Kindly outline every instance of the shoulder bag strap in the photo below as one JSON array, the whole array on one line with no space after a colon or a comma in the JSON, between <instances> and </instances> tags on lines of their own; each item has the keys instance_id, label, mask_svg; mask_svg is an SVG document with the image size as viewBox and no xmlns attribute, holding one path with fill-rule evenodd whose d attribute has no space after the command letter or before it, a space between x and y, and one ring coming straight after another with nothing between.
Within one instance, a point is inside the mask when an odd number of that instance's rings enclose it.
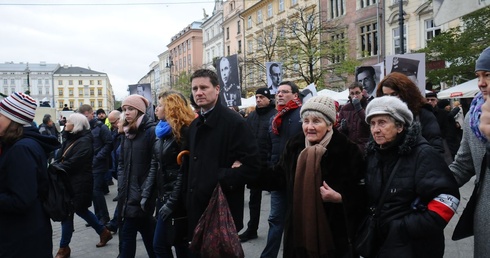
<instances>
[{"instance_id":1,"label":"shoulder bag strap","mask_svg":"<svg viewBox=\"0 0 490 258\"><path fill-rule=\"evenodd\" d=\"M379 213L379 211L383 204L384 204L385 198L391 185L391 183L398 169L400 163L400 159L398 159L392 171L383 191L377 204L374 211L374 215L377 216Z\"/></svg>"},{"instance_id":2,"label":"shoulder bag strap","mask_svg":"<svg viewBox=\"0 0 490 258\"><path fill-rule=\"evenodd\" d=\"M60 162L63 162L64 158L66 154L73 146L78 140L75 141L67 147L67 148L63 153L61 157Z\"/></svg>"}]
</instances>

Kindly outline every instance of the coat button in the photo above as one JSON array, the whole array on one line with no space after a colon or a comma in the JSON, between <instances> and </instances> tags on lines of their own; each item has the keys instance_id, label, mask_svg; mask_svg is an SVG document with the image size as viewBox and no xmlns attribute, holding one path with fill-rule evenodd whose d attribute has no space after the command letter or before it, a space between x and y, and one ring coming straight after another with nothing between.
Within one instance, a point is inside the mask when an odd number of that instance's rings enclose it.
<instances>
[{"instance_id":1,"label":"coat button","mask_svg":"<svg viewBox=\"0 0 490 258\"><path fill-rule=\"evenodd\" d=\"M193 160L197 160L198 159L196 155L195 157L194 155Z\"/></svg>"}]
</instances>

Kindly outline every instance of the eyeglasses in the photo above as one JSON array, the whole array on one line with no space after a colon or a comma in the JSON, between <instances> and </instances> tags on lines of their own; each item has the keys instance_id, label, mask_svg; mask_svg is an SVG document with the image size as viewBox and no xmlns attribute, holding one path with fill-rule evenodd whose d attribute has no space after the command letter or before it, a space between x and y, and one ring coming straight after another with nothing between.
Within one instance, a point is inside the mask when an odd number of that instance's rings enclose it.
<instances>
[{"instance_id":1,"label":"eyeglasses","mask_svg":"<svg viewBox=\"0 0 490 258\"><path fill-rule=\"evenodd\" d=\"M112 125L117 124L117 123L120 119L119 118L114 121L113 122L109 121L110 124Z\"/></svg>"},{"instance_id":2,"label":"eyeglasses","mask_svg":"<svg viewBox=\"0 0 490 258\"><path fill-rule=\"evenodd\" d=\"M278 90L277 93L280 94L278 93L286 94L291 93L291 91L285 90Z\"/></svg>"}]
</instances>

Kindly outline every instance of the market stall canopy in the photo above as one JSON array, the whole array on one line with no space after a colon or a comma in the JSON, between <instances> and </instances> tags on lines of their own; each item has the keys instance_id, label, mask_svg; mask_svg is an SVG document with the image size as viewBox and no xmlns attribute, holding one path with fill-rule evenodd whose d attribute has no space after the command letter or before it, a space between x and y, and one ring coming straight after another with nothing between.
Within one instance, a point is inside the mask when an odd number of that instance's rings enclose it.
<instances>
[{"instance_id":1,"label":"market stall canopy","mask_svg":"<svg viewBox=\"0 0 490 258\"><path fill-rule=\"evenodd\" d=\"M441 91L437 94L438 99L459 98L472 98L479 92L478 83L478 79L474 79L455 86L445 90Z\"/></svg>"},{"instance_id":2,"label":"market stall canopy","mask_svg":"<svg viewBox=\"0 0 490 258\"><path fill-rule=\"evenodd\" d=\"M341 105L345 105L348 101L349 90L347 89L341 92L332 91L332 90L325 89L318 92L318 95L323 96L327 96L337 101Z\"/></svg>"}]
</instances>

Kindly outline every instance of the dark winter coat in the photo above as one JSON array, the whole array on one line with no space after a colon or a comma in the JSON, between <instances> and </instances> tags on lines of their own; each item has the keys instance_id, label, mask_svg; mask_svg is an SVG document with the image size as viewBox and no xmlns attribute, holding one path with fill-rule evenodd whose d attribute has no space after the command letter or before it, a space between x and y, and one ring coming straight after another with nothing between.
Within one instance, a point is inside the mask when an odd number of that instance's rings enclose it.
<instances>
[{"instance_id":1,"label":"dark winter coat","mask_svg":"<svg viewBox=\"0 0 490 258\"><path fill-rule=\"evenodd\" d=\"M282 125L278 128L279 132L279 136L273 133L271 127L269 127L269 133L271 144L271 157L269 165L270 166L277 164L283 152L286 145L287 141L298 134L302 132L302 123L300 119L300 111L301 107L298 108L287 113L282 117ZM272 124L272 118L271 121Z\"/></svg>"},{"instance_id":2,"label":"dark winter coat","mask_svg":"<svg viewBox=\"0 0 490 258\"><path fill-rule=\"evenodd\" d=\"M243 228L244 189L244 185L257 177L259 165L258 148L256 142L251 140L253 136L244 119L237 113L220 104L219 100L213 110L204 115L201 115L192 122L189 129L189 144L190 155L188 177L185 181L187 188L186 205L188 213L189 227L189 237L192 233L209 202L213 191L219 182L226 198L238 232ZM243 164L237 168L231 168L233 163L238 160Z\"/></svg>"},{"instance_id":3,"label":"dark winter coat","mask_svg":"<svg viewBox=\"0 0 490 258\"><path fill-rule=\"evenodd\" d=\"M441 131L438 124L437 119L432 112L431 106L427 104L420 110L418 115L413 119L420 122L421 130L421 135L426 139L429 144L433 147L442 155L445 151Z\"/></svg>"},{"instance_id":4,"label":"dark winter coat","mask_svg":"<svg viewBox=\"0 0 490 258\"><path fill-rule=\"evenodd\" d=\"M71 185L74 193L73 200L75 211L83 210L91 206L92 202L93 184L92 166L93 152L93 137L89 129L73 134L65 132L66 139L63 143L62 147L57 154L56 160L61 160L62 156L66 149L74 143L74 144L66 153L60 164L68 174Z\"/></svg>"},{"instance_id":5,"label":"dark winter coat","mask_svg":"<svg viewBox=\"0 0 490 258\"><path fill-rule=\"evenodd\" d=\"M266 165L268 160L270 160L270 154L271 148L269 138L269 128L271 124L271 119L276 113L275 105L271 102L269 106L262 108L257 107L254 111L250 113L246 120L252 131L252 133L257 142L259 149L260 160L262 165Z\"/></svg>"},{"instance_id":6,"label":"dark winter coat","mask_svg":"<svg viewBox=\"0 0 490 258\"><path fill-rule=\"evenodd\" d=\"M366 184L369 200L369 206L375 206L382 190L391 173L396 173L390 187L390 190L380 211L379 224L380 241L378 257L409 257L426 258L442 257L444 253L444 229L447 223L441 216L428 208L427 204L441 194L449 194L459 199L459 191L455 180L444 161L443 157L429 145L425 139L419 135L419 123L415 123L411 127L405 128L390 147L381 150L373 140L367 145L367 165ZM397 171L392 171L398 158L401 161Z\"/></svg>"},{"instance_id":7,"label":"dark winter coat","mask_svg":"<svg viewBox=\"0 0 490 258\"><path fill-rule=\"evenodd\" d=\"M93 148L94 152L93 161L93 173L106 173L108 170L112 161L111 159L112 143L112 137L111 133L109 129L105 124L95 118L90 121L91 132L93 136Z\"/></svg>"},{"instance_id":8,"label":"dark winter coat","mask_svg":"<svg viewBox=\"0 0 490 258\"><path fill-rule=\"evenodd\" d=\"M336 251L334 257L343 257L348 250L348 238L353 239L355 233L366 209L366 193L364 185L361 182L364 177L365 167L363 156L357 145L352 142L344 135L335 130L321 162L322 178L330 187L338 192L342 195L343 203L324 203L325 213L329 222ZM283 175L286 179L287 205L287 210L284 235L284 257L299 257L294 255L294 249L295 237L293 234L294 225L292 224L293 200L294 181L298 156L305 147L305 137L302 132L289 141L280 160L274 171L277 175ZM319 189L321 185L316 186L311 186Z\"/></svg>"},{"instance_id":9,"label":"dark winter coat","mask_svg":"<svg viewBox=\"0 0 490 258\"><path fill-rule=\"evenodd\" d=\"M124 137L121 142L121 147L118 166L118 203L120 218L128 217L131 218L139 218L151 216L155 206L155 199L150 197L146 203L145 211L143 211L140 204L142 196L142 186L147 178L150 169L152 149L156 139L155 134L155 123L150 121L146 115L138 128L135 138L131 139Z\"/></svg>"},{"instance_id":10,"label":"dark winter coat","mask_svg":"<svg viewBox=\"0 0 490 258\"><path fill-rule=\"evenodd\" d=\"M148 176L143 186L143 190L142 197L150 198L156 194L157 198L163 202L169 210L177 212L174 215L182 216L184 212L183 191L183 175L177 162L177 155L183 150L183 146L187 146L186 141L188 131L187 128L183 128L182 132L183 138L178 143L172 133L163 138L158 138L153 147L151 166Z\"/></svg>"},{"instance_id":11,"label":"dark winter coat","mask_svg":"<svg viewBox=\"0 0 490 258\"><path fill-rule=\"evenodd\" d=\"M366 145L370 137L370 127L365 121L366 114L365 113L365 109L368 103L367 98L363 97L360 102L362 109L358 111L355 108L351 100L345 105L341 109L339 113L339 121L346 120L346 126L338 127L339 131L348 137L352 141L357 144L361 151L364 152ZM340 126L341 123L337 124Z\"/></svg>"},{"instance_id":12,"label":"dark winter coat","mask_svg":"<svg viewBox=\"0 0 490 258\"><path fill-rule=\"evenodd\" d=\"M36 127L23 127L23 137L12 145L1 143L0 156L0 257L4 258L31 257L52 257L52 231L50 219L43 209L41 199L47 192L47 157L49 153L60 147L60 143L55 138L41 135Z\"/></svg>"}]
</instances>

